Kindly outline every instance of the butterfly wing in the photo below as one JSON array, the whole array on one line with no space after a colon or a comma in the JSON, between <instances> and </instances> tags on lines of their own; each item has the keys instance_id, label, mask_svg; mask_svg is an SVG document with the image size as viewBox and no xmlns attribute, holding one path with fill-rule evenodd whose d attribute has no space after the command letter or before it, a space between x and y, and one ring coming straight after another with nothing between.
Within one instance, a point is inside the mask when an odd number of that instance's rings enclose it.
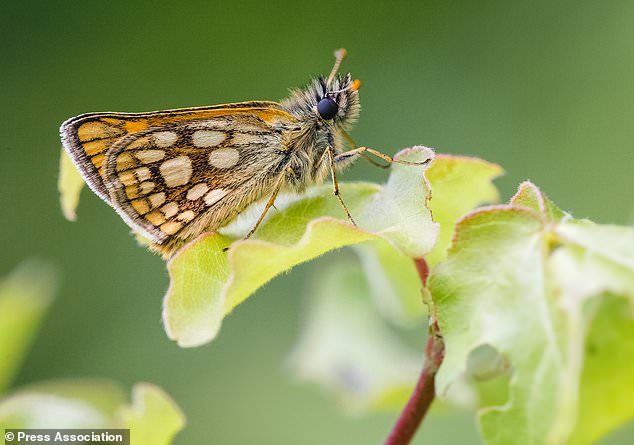
<instances>
[{"instance_id":1,"label":"butterfly wing","mask_svg":"<svg viewBox=\"0 0 634 445\"><path fill-rule=\"evenodd\" d=\"M145 113L116 113L112 112L83 114L67 120L61 125L60 132L63 145L90 188L105 201L110 203L110 197L101 176L103 163L107 152L116 142L124 137L152 127L159 127L166 124L196 119L210 118L229 114L236 110L269 110L274 114L278 112L278 103L268 101L255 101L213 106L160 111Z\"/></svg>"},{"instance_id":2,"label":"butterfly wing","mask_svg":"<svg viewBox=\"0 0 634 445\"><path fill-rule=\"evenodd\" d=\"M229 106L212 108L140 114L100 113L80 116L63 123L62 130L64 145L91 188L114 207L127 223L136 231L142 233L158 244L177 245L199 234L204 230L213 230L270 190L284 168L288 152L284 139L286 132L295 125L295 118L282 111L258 102L243 106Z\"/></svg>"}]
</instances>

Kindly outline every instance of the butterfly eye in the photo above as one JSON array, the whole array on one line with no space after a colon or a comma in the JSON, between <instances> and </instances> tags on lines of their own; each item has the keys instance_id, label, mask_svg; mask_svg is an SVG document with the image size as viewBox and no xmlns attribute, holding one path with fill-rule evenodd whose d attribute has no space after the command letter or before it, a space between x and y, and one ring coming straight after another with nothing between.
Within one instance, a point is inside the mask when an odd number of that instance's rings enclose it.
<instances>
[{"instance_id":1,"label":"butterfly eye","mask_svg":"<svg viewBox=\"0 0 634 445\"><path fill-rule=\"evenodd\" d=\"M329 97L325 97L318 102L317 106L317 110L321 117L326 120L330 120L334 118L337 113L339 108L337 103L333 99Z\"/></svg>"}]
</instances>

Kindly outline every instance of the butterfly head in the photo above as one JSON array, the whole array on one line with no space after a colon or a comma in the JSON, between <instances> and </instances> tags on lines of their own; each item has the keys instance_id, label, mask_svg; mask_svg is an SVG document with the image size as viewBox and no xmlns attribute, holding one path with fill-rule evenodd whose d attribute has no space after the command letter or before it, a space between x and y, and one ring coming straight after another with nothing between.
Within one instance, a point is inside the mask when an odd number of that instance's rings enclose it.
<instances>
[{"instance_id":1,"label":"butterfly head","mask_svg":"<svg viewBox=\"0 0 634 445\"><path fill-rule=\"evenodd\" d=\"M327 79L318 79L320 84L321 90L317 89L316 94L317 101L316 110L318 116L325 121L333 121L343 126L348 122L354 121L358 117L359 111L359 106L358 91L360 84L359 80L352 81L350 74L343 76L338 76L337 72L343 60L346 56L346 50L342 48L335 52L335 63Z\"/></svg>"},{"instance_id":2,"label":"butterfly head","mask_svg":"<svg viewBox=\"0 0 634 445\"><path fill-rule=\"evenodd\" d=\"M359 103L358 90L361 83L357 80L352 80L350 74L344 76L336 77L329 83L319 78L320 88L316 92L316 111L320 118L327 121L334 120L338 120L344 122L358 117L359 109Z\"/></svg>"},{"instance_id":3,"label":"butterfly head","mask_svg":"<svg viewBox=\"0 0 634 445\"><path fill-rule=\"evenodd\" d=\"M338 75L337 72L347 52L343 49L335 51L335 63L328 77L321 77L314 79L302 90L292 90L290 98L282 102L282 108L294 115L313 122L320 127L327 127L334 126L346 129L357 120L360 110L358 90L361 82L352 79L351 75Z\"/></svg>"},{"instance_id":4,"label":"butterfly head","mask_svg":"<svg viewBox=\"0 0 634 445\"><path fill-rule=\"evenodd\" d=\"M304 89L291 91L291 96L281 103L283 109L291 114L313 122L318 126L334 126L346 129L358 119L360 108L358 88L361 83L357 80L353 80L349 74L344 76L336 76L329 84L326 78L320 77L312 80Z\"/></svg>"}]
</instances>

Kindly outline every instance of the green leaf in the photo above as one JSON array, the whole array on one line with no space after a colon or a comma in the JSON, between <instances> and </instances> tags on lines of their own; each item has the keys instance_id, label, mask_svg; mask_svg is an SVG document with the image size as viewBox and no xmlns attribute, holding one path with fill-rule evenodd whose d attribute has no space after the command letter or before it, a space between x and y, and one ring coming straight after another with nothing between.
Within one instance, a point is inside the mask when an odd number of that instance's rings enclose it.
<instances>
[{"instance_id":1,"label":"green leaf","mask_svg":"<svg viewBox=\"0 0 634 445\"><path fill-rule=\"evenodd\" d=\"M362 271L354 264L339 262L321 273L318 281L311 288L315 289L306 309L301 333L290 359L293 370L302 379L317 383L331 391L338 397L345 408L354 411L363 411L369 409L401 408L411 390L422 365L423 353L405 346L404 341L386 327L385 323L372 307L369 300L369 289Z\"/></svg>"},{"instance_id":2,"label":"green leaf","mask_svg":"<svg viewBox=\"0 0 634 445\"><path fill-rule=\"evenodd\" d=\"M60 170L58 182L58 190L60 194L60 202L64 216L70 221L76 221L76 209L78 205L81 191L84 187L85 183L79 172L66 152L62 148L60 158Z\"/></svg>"},{"instance_id":3,"label":"green leaf","mask_svg":"<svg viewBox=\"0 0 634 445\"><path fill-rule=\"evenodd\" d=\"M90 428L120 428L124 426L117 420L117 412L119 408L125 401L125 395L121 387L107 380L87 379L45 382L31 385L20 389L5 399L0 400L0 425L4 428L65 428L69 429Z\"/></svg>"},{"instance_id":4,"label":"green leaf","mask_svg":"<svg viewBox=\"0 0 634 445\"><path fill-rule=\"evenodd\" d=\"M493 179L502 174L502 169L497 165L475 158L444 155L440 154L436 156L430 166L425 172L425 176L432 190L431 199L428 204L432 211L433 220L440 224L440 233L438 242L431 252L424 257L429 264L434 264L445 258L447 248L453 232L453 227L458 218L482 203L495 202L499 199L497 190L492 183ZM354 247L359 255L368 280L373 301L380 313L391 322L399 326L408 327L419 325L427 313L427 307L421 303L420 278L410 257L390 247L383 241L375 241Z\"/></svg>"},{"instance_id":5,"label":"green leaf","mask_svg":"<svg viewBox=\"0 0 634 445\"><path fill-rule=\"evenodd\" d=\"M578 403L609 404L609 393L598 392L592 379L581 380L582 373L592 372L598 367L584 355L589 326L601 323L599 308L606 304L605 292L610 291L634 301L634 228L597 225L573 220L554 206L533 184L524 183L509 205L484 208L466 215L458 223L446 262L439 265L432 271L429 283L442 334L445 338L447 354L437 378L437 388L441 395L473 369L469 369L469 356L484 345L493 349L502 369L511 366L508 399L503 405L485 405L480 412L481 431L487 444L553 445L567 443L575 426L594 433L594 439L632 416L632 410L610 405L619 411L584 419L583 425L577 422L577 412L595 408ZM599 336L605 342L622 343L608 347L631 352L631 312L621 311L620 320L615 320L615 330ZM632 388L625 380L632 366L627 366L614 374L623 389ZM489 370L480 363L478 372ZM614 358L614 367L624 366ZM588 441L591 433L579 435Z\"/></svg>"},{"instance_id":6,"label":"green leaf","mask_svg":"<svg viewBox=\"0 0 634 445\"><path fill-rule=\"evenodd\" d=\"M516 194L512 198L510 203L514 205L523 206L530 208L536 211L548 222L558 222L565 218L571 217L558 208L550 199L546 197L538 187L529 181L526 181L521 183Z\"/></svg>"},{"instance_id":7,"label":"green leaf","mask_svg":"<svg viewBox=\"0 0 634 445\"><path fill-rule=\"evenodd\" d=\"M569 443L573 445L589 445L607 433L623 425L634 417L634 404L632 400L634 393L634 333L634 309L630 300L612 295L607 295L593 301L586 310L593 310L594 316L588 331L584 354L584 361L580 384L579 411L576 427Z\"/></svg>"},{"instance_id":8,"label":"green leaf","mask_svg":"<svg viewBox=\"0 0 634 445\"><path fill-rule=\"evenodd\" d=\"M169 336L185 347L200 345L213 339L219 331L224 316L272 278L300 263L307 261L334 249L371 240L383 239L404 254L413 257L421 257L432 249L438 234L438 225L432 221L429 210L425 207L428 191L423 175L425 167L394 164L387 183L384 187L367 183L341 184L341 193L359 227L355 227L340 219L344 214L328 185L310 188L304 195L282 194L275 203L279 210L265 220L251 240L234 242L228 252L221 251L234 240L241 238L250 228L261 211L263 203L258 203L239 215L237 219L217 233L203 235L176 254L168 264L171 282L164 304L164 323ZM433 151L422 146L400 151L396 158L420 163L433 156Z\"/></svg>"},{"instance_id":9,"label":"green leaf","mask_svg":"<svg viewBox=\"0 0 634 445\"><path fill-rule=\"evenodd\" d=\"M182 429L185 423L184 415L172 400L158 387L145 383L136 384L132 392L132 404L127 404L125 393L120 386L108 380L86 379L76 379L39 383L22 388L4 400L0 400L0 427L7 429L42 429L46 428L65 429L111 429L115 428L130 429L131 442L137 445L167 445L171 443L176 433Z\"/></svg>"},{"instance_id":10,"label":"green leaf","mask_svg":"<svg viewBox=\"0 0 634 445\"><path fill-rule=\"evenodd\" d=\"M182 430L185 425L185 417L178 407L163 390L156 386L145 383L135 385L132 394L132 406L122 408L122 415L125 423L131 432L131 442L137 445L169 445L177 433Z\"/></svg>"},{"instance_id":11,"label":"green leaf","mask_svg":"<svg viewBox=\"0 0 634 445\"><path fill-rule=\"evenodd\" d=\"M634 227L629 227L610 225L598 225L586 220L571 220L556 227L557 234L564 242L577 245L585 249L594 255L603 258L613 264L625 269L626 271L634 269ZM626 292L628 288L624 288L622 292ZM628 290L632 292L632 286Z\"/></svg>"},{"instance_id":12,"label":"green leaf","mask_svg":"<svg viewBox=\"0 0 634 445\"><path fill-rule=\"evenodd\" d=\"M430 204L434 221L440 223L440 234L438 242L435 247L425 258L431 267L446 258L446 250L449 245L456 221L467 212L482 204L499 202L499 194L492 181L504 173L500 166L477 158L447 155L437 155L425 175L431 185L432 197Z\"/></svg>"},{"instance_id":13,"label":"green leaf","mask_svg":"<svg viewBox=\"0 0 634 445\"><path fill-rule=\"evenodd\" d=\"M575 429L570 444L588 445L613 429L634 418L634 405L631 401L634 396L634 275L634 228L594 224L589 221L571 221L557 226L556 233L566 244L566 249L558 249L552 254L551 261L559 287L562 291L562 304L573 313L580 327L569 335L577 335L578 331L586 332L586 345L578 344L574 350L578 360L583 360L582 376L575 375L569 380L579 385L579 394L573 393L567 402L571 405L578 403L579 417L575 427L574 418L561 420L561 429Z\"/></svg>"},{"instance_id":14,"label":"green leaf","mask_svg":"<svg viewBox=\"0 0 634 445\"><path fill-rule=\"evenodd\" d=\"M0 282L0 393L4 392L10 383L27 351L57 288L56 272L47 264L35 261L30 261L22 264L10 275Z\"/></svg>"}]
</instances>

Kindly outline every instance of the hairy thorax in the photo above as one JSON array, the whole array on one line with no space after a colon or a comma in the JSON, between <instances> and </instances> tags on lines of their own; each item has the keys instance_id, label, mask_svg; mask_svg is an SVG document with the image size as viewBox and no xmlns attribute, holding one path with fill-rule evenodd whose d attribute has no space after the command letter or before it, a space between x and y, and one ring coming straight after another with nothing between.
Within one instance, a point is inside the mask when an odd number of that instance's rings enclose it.
<instances>
[{"instance_id":1,"label":"hairy thorax","mask_svg":"<svg viewBox=\"0 0 634 445\"><path fill-rule=\"evenodd\" d=\"M317 125L312 126L305 126L289 135L287 148L288 158L287 188L297 191L303 191L308 185L322 183L329 171L329 158L326 153L327 148L330 146L336 151L334 144L333 128L327 126Z\"/></svg>"}]
</instances>

